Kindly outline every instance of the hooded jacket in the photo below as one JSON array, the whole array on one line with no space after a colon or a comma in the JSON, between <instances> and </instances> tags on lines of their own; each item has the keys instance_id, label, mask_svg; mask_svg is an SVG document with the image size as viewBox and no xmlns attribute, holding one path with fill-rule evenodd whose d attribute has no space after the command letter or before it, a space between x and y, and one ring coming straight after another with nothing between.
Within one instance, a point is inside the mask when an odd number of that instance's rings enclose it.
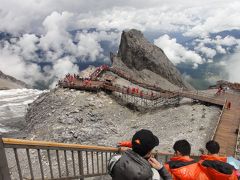
<instances>
[{"instance_id":1,"label":"hooded jacket","mask_svg":"<svg viewBox=\"0 0 240 180\"><path fill-rule=\"evenodd\" d=\"M110 161L108 167L109 172L112 177L113 180L152 180L153 172L152 172L150 164L143 158L132 150L128 150L121 155L120 155L113 157Z\"/></svg>"},{"instance_id":2,"label":"hooded jacket","mask_svg":"<svg viewBox=\"0 0 240 180\"><path fill-rule=\"evenodd\" d=\"M224 157L209 155L202 155L200 158L199 164L201 168L209 178L209 179L216 180L237 180L237 176L236 171L233 166L227 163L227 159L228 158Z\"/></svg>"},{"instance_id":3,"label":"hooded jacket","mask_svg":"<svg viewBox=\"0 0 240 180\"><path fill-rule=\"evenodd\" d=\"M208 178L205 173L204 173L196 162L188 156L183 156L179 157L174 157L170 159L170 161L165 164L165 166L172 175L174 180L208 180Z\"/></svg>"},{"instance_id":4,"label":"hooded jacket","mask_svg":"<svg viewBox=\"0 0 240 180\"><path fill-rule=\"evenodd\" d=\"M112 177L113 180L152 180L159 179L159 178L165 180L172 180L171 176L168 172L165 167L163 167L159 170L158 171L154 169L150 166L149 162L133 151L131 150L127 150L121 155L116 155L112 157L108 165L108 169L109 173ZM154 171L154 175L153 177L153 173Z\"/></svg>"}]
</instances>

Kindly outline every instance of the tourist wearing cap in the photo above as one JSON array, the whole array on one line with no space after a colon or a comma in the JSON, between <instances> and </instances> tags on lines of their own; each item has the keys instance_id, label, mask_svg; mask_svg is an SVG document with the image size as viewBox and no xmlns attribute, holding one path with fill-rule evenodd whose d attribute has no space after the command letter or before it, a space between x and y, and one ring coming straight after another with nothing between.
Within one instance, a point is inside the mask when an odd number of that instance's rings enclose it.
<instances>
[{"instance_id":1,"label":"tourist wearing cap","mask_svg":"<svg viewBox=\"0 0 240 180\"><path fill-rule=\"evenodd\" d=\"M132 150L130 149L126 151L121 155L117 155L112 157L109 163L108 168L110 174L113 180L156 180L160 179L160 175L164 180L168 180L172 179L171 175L167 171L156 159L151 157L151 153L154 148L159 145L159 140L152 132L148 130L142 129L134 134L132 138Z\"/></svg>"}]
</instances>

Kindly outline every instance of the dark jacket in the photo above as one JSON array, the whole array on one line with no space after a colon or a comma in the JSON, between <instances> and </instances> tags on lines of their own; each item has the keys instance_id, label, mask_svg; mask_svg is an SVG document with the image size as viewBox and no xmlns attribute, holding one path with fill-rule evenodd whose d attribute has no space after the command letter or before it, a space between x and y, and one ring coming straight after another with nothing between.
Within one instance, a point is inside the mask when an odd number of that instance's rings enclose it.
<instances>
[{"instance_id":1,"label":"dark jacket","mask_svg":"<svg viewBox=\"0 0 240 180\"><path fill-rule=\"evenodd\" d=\"M110 161L108 165L109 174L110 174L113 180L152 180L153 174L153 172L150 165L147 160L146 160L136 153L131 150L128 150L121 155L113 156ZM158 171L161 177L165 180L171 180L172 178L164 167L159 171Z\"/></svg>"}]
</instances>

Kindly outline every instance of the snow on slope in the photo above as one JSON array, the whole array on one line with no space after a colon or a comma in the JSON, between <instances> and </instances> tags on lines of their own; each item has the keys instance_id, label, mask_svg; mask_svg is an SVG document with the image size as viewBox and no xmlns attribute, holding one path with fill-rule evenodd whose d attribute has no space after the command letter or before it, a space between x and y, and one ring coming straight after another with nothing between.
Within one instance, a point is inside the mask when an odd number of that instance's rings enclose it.
<instances>
[{"instance_id":1,"label":"snow on slope","mask_svg":"<svg viewBox=\"0 0 240 180\"><path fill-rule=\"evenodd\" d=\"M28 107L28 104L33 102L40 94L44 92L39 90L33 89L12 89L10 90L1 90L0 93L0 133L19 130L19 129L24 121L24 117Z\"/></svg>"}]
</instances>

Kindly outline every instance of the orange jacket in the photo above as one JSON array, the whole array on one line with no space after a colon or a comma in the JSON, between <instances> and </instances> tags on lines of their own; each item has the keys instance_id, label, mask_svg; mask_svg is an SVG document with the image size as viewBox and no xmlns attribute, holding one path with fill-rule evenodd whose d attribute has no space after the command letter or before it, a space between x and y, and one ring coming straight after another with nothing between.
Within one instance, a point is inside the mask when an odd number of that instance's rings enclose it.
<instances>
[{"instance_id":1,"label":"orange jacket","mask_svg":"<svg viewBox=\"0 0 240 180\"><path fill-rule=\"evenodd\" d=\"M208 155L201 155L200 158L202 160L216 160L224 162L227 162L227 157L220 156Z\"/></svg>"},{"instance_id":2,"label":"orange jacket","mask_svg":"<svg viewBox=\"0 0 240 180\"><path fill-rule=\"evenodd\" d=\"M184 156L180 157L174 157L170 159L170 161L165 164L165 166L170 173L171 173L174 180L209 180L209 179L199 166L199 164L194 161L194 160L187 156Z\"/></svg>"},{"instance_id":3,"label":"orange jacket","mask_svg":"<svg viewBox=\"0 0 240 180\"><path fill-rule=\"evenodd\" d=\"M127 147L132 148L132 142L130 141L122 141L117 144L121 147Z\"/></svg>"},{"instance_id":4,"label":"orange jacket","mask_svg":"<svg viewBox=\"0 0 240 180\"><path fill-rule=\"evenodd\" d=\"M227 157L223 157L210 155L202 155L200 158L202 159L199 161L199 165L203 172L207 175L209 179L214 180L237 180L237 173L233 166L227 163Z\"/></svg>"}]
</instances>

